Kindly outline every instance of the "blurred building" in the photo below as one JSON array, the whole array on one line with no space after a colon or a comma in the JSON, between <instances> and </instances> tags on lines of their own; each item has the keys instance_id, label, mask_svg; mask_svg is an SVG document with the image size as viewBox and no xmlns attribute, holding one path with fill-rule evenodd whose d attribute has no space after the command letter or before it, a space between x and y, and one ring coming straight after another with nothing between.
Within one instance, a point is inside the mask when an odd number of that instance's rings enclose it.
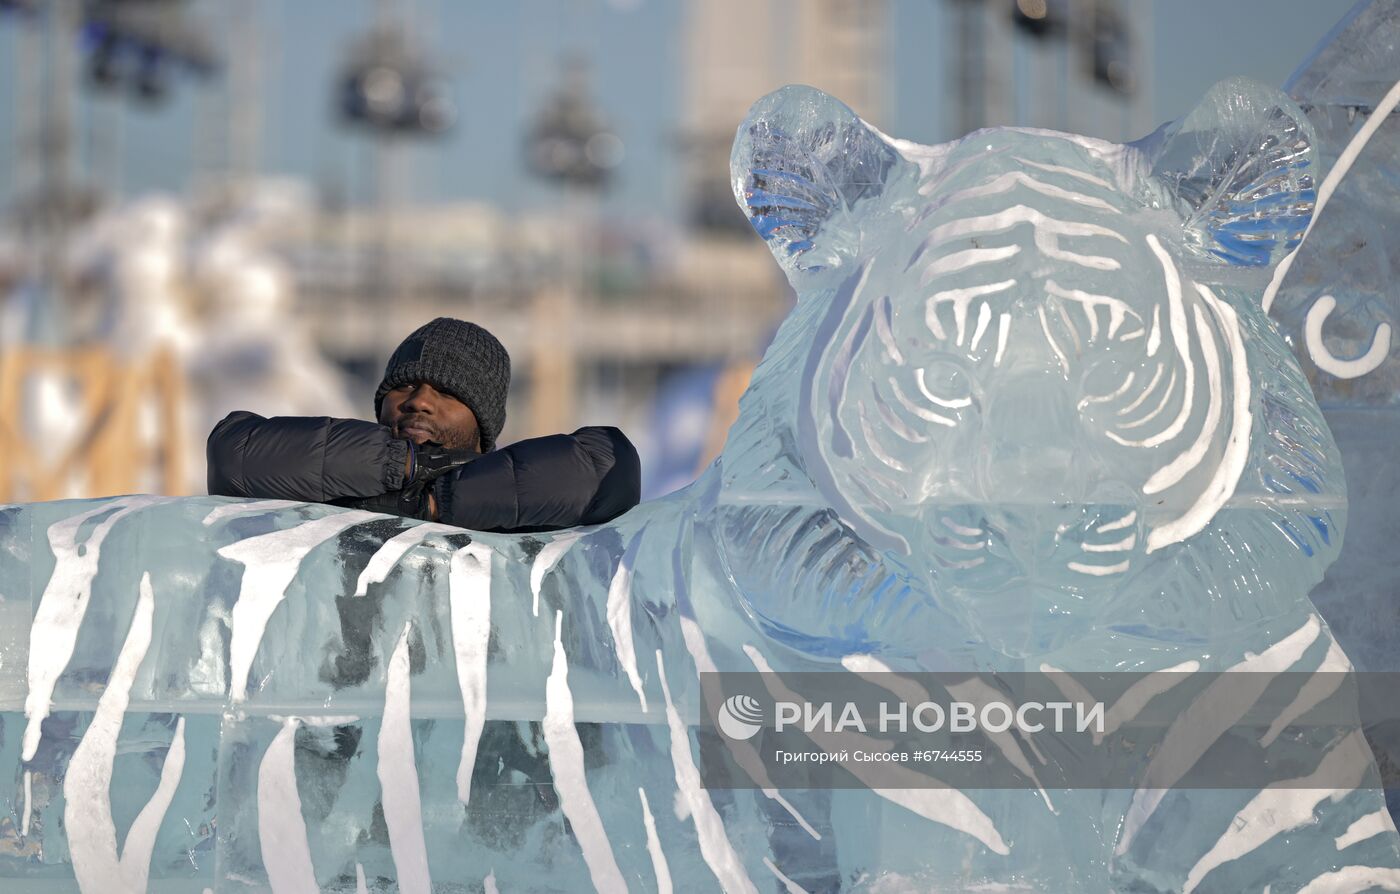
<instances>
[{"instance_id":1,"label":"blurred building","mask_svg":"<svg viewBox=\"0 0 1400 894\"><path fill-rule=\"evenodd\" d=\"M952 23L945 36L949 63L948 80L955 100L951 124L954 137L984 127L1013 125L1044 128L1120 141L1138 138L1156 126L1149 103L1153 9L1151 0L945 0Z\"/></svg>"},{"instance_id":2,"label":"blurred building","mask_svg":"<svg viewBox=\"0 0 1400 894\"><path fill-rule=\"evenodd\" d=\"M369 395L390 352L414 326L439 315L471 318L498 335L511 351L514 373L506 441L592 422L618 422L640 417L662 379L671 369L724 363L753 355L787 307L767 251L736 251L590 220L585 223L588 246L576 268L577 221L566 215L523 215L480 204L408 207L387 216L370 210L312 211L291 219L266 240L287 262L299 295L295 312L314 333L322 352L353 373ZM565 375L574 385L574 400L557 416L541 418L532 406L541 374ZM558 372L561 359L574 368Z\"/></svg>"},{"instance_id":3,"label":"blurred building","mask_svg":"<svg viewBox=\"0 0 1400 894\"><path fill-rule=\"evenodd\" d=\"M311 212L269 244L277 245L296 277L300 313L325 351L371 388L385 358L409 327L437 315L467 316L496 332L512 351L515 374L506 440L603 421L628 425L641 442L654 442L652 406L668 377L699 368L744 369L758 356L790 302L779 270L735 204L727 164L737 126L754 100L786 83L810 83L841 97L875 123L882 123L887 107L888 24L884 3L865 0L762 1L698 0L687 5L679 162L685 187L684 221L679 231L653 223L636 226L601 218L598 203L576 192L561 196L561 211L533 217L478 204ZM705 432L704 461L723 440L720 432ZM739 390L729 384L720 400L732 404ZM728 405L714 408L716 420L733 418Z\"/></svg>"},{"instance_id":4,"label":"blurred building","mask_svg":"<svg viewBox=\"0 0 1400 894\"><path fill-rule=\"evenodd\" d=\"M807 84L836 96L877 127L885 128L888 108L889 30L885 0L690 0L684 25L685 69L682 122L689 220L702 232L750 234L751 230L735 203L729 179L729 157L737 126L757 99L785 84Z\"/></svg>"},{"instance_id":5,"label":"blurred building","mask_svg":"<svg viewBox=\"0 0 1400 894\"><path fill-rule=\"evenodd\" d=\"M497 333L513 353L514 381L504 442L592 423L622 424L639 444L646 464L668 469L675 483L718 450L749 370L789 306L790 294L778 268L735 204L727 162L737 126L754 100L786 83L810 83L840 97L878 126L888 124L889 18L884 0L691 0L682 19L681 92L669 163L684 194L681 221L609 219L599 196L605 181L582 188L565 183L548 212L524 212L484 204L415 202L388 177L403 128L356 128L376 149L374 203L350 206L320 197L309 183L269 180L260 165L263 60L271 21L257 1L218 17L218 48L228 63L196 105L195 165L186 196L146 204L120 201L121 144L102 145L109 177L70 148L79 111L99 108L83 92L144 108L164 72L128 65L127 43L187 37L181 4L140 3L139 30L121 3L66 0L51 7L70 14L17 21L21 47L55 74L20 86L24 152L16 160L16 183L45 186L44 208L71 186L94 184L96 200L49 235L14 227L0 240L0 287L8 296L3 357L22 357L44 318L63 322L48 340L136 366L162 356L163 377L189 396L189 412L157 430L134 416L131 425L174 444L165 454L182 460L164 483L144 474L130 484L99 485L91 475L75 477L63 494L106 489L199 489L203 434L215 418L235 406L270 413L366 413L385 358L409 330L439 314L473 319ZM375 98L382 60L327 73L328 95ZM685 390L667 384L705 382L704 426L684 428L661 405ZM88 44L73 41L91 10L114 11ZM14 375L17 396L45 383L23 371ZM173 56L187 69L204 69L192 51ZM382 15L368 34L395 33ZM89 116L85 127L106 138L103 122ZM75 415L74 443L91 440ZM59 368L45 387L66 387ZM588 94L582 81L559 95ZM363 61L363 41L346 59ZM13 494L37 494L20 481Z\"/></svg>"}]
</instances>

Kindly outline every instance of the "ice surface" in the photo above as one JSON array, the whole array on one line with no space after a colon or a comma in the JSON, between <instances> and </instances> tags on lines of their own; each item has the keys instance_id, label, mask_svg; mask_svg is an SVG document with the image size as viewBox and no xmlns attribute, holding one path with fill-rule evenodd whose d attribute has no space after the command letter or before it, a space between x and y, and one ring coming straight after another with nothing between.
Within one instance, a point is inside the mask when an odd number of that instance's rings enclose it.
<instances>
[{"instance_id":1,"label":"ice surface","mask_svg":"<svg viewBox=\"0 0 1400 894\"><path fill-rule=\"evenodd\" d=\"M14 770L0 821L0 874L6 890L101 890L327 891L804 890L1280 891L1400 888L1400 844L1369 774L1347 788L1261 790L707 790L701 786L699 671L1020 670L1335 669L1347 661L1307 596L1339 551L1346 497L1337 448L1295 357L1260 305L1272 272L1310 222L1319 168L1313 128L1285 94L1240 80L1218 85L1190 116L1129 147L1044 131L991 130L936 148L888 140L826 94L789 87L760 101L740 128L732 161L735 191L800 297L758 369L721 457L694 486L598 527L554 535L490 536L312 504L133 497L0 508L0 764Z\"/></svg>"},{"instance_id":2,"label":"ice surface","mask_svg":"<svg viewBox=\"0 0 1400 894\"><path fill-rule=\"evenodd\" d=\"M1351 522L1342 554L1312 596L1359 669L1400 671L1400 564L1393 556L1400 534L1400 289L1396 284L1400 261L1400 118L1393 107L1400 97L1400 2L1359 3L1284 87L1300 103L1317 132L1319 153L1334 189L1278 287L1270 312L1296 351L1338 442L1349 483Z\"/></svg>"}]
</instances>

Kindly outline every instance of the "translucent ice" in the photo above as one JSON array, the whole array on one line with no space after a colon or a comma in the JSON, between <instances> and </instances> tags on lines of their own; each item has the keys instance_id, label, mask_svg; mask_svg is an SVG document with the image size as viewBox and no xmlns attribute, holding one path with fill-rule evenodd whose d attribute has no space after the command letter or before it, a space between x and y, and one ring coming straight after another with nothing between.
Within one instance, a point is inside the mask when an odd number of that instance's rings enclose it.
<instances>
[{"instance_id":1,"label":"translucent ice","mask_svg":"<svg viewBox=\"0 0 1400 894\"><path fill-rule=\"evenodd\" d=\"M994 129L936 148L889 140L824 93L789 87L760 101L740 128L732 162L736 194L793 282L800 300L758 369L721 457L694 486L599 527L551 535L491 536L309 504L131 497L0 509L0 682L0 765L14 768L0 843L5 890L164 888L198 890L811 890L1279 891L1400 888L1400 843L1368 771L1345 786L1236 790L705 789L699 674L706 671L1039 670L1322 670L1349 664L1307 597L1339 550L1345 495L1336 447L1299 366L1260 304L1274 265L1297 243L1313 213L1318 166L1313 128L1283 93L1234 80L1215 87L1195 112L1137 145L1119 146L1052 132ZM1350 737L1318 760L1358 746Z\"/></svg>"},{"instance_id":2,"label":"translucent ice","mask_svg":"<svg viewBox=\"0 0 1400 894\"><path fill-rule=\"evenodd\" d=\"M1287 270L1275 278L1270 311L1296 352L1338 443L1350 486L1349 526L1345 549L1312 596L1360 669L1400 671L1400 564L1394 560L1395 543L1400 542L1400 304L1397 271L1400 267L1400 113L1400 2L1358 4L1292 77L1285 89L1301 104L1318 135L1319 153L1327 176L1319 184L1326 202Z\"/></svg>"}]
</instances>

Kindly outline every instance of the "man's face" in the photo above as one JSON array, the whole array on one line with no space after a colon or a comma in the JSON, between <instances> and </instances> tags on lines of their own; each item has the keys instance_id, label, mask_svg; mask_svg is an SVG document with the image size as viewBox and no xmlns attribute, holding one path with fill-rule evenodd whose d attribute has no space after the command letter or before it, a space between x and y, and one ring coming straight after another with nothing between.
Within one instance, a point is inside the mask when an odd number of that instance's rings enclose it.
<instances>
[{"instance_id":1,"label":"man's face","mask_svg":"<svg viewBox=\"0 0 1400 894\"><path fill-rule=\"evenodd\" d=\"M477 421L472 411L458 399L437 390L425 381L390 389L384 396L378 422L390 427L396 437L406 438L418 444L433 442L450 449L480 451L480 435Z\"/></svg>"}]
</instances>

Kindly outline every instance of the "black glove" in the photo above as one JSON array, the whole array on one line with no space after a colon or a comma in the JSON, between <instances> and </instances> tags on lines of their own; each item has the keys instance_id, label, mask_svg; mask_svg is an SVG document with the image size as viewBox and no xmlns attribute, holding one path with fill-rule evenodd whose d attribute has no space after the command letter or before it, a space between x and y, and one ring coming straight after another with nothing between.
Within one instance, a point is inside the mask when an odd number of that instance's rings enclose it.
<instances>
[{"instance_id":1,"label":"black glove","mask_svg":"<svg viewBox=\"0 0 1400 894\"><path fill-rule=\"evenodd\" d=\"M394 491L370 497L345 498L334 501L334 505L355 509L423 520L432 520L429 503L430 482L423 481L408 486L399 491Z\"/></svg>"},{"instance_id":2,"label":"black glove","mask_svg":"<svg viewBox=\"0 0 1400 894\"><path fill-rule=\"evenodd\" d=\"M478 453L472 451L448 449L439 444L427 442L419 446L410 440L409 447L411 456L410 473L405 482L405 489L415 486L422 486L480 457Z\"/></svg>"}]
</instances>

